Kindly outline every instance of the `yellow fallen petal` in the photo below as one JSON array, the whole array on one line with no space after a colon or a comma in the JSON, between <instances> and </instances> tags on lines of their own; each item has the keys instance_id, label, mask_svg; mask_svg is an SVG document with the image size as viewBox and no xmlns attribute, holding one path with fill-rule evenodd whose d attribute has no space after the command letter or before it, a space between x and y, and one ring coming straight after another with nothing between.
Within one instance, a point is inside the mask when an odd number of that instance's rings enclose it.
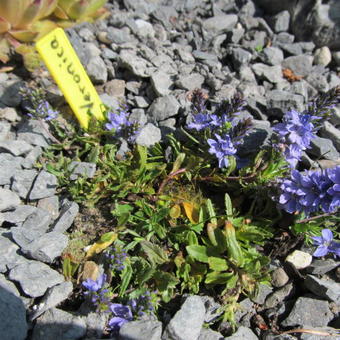
<instances>
[{"instance_id":1,"label":"yellow fallen petal","mask_svg":"<svg viewBox=\"0 0 340 340\"><path fill-rule=\"evenodd\" d=\"M93 244L87 252L86 254L86 258L92 257L93 256L101 252L111 245L117 238L118 236L118 234L114 232L108 232L110 233L106 233L101 236L100 240L99 240Z\"/></svg>"}]
</instances>

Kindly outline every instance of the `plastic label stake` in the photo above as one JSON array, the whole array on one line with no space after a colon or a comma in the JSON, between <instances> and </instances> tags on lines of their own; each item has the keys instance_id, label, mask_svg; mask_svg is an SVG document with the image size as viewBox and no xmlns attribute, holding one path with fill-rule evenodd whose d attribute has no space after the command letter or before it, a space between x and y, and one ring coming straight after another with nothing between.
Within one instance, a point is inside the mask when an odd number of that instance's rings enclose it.
<instances>
[{"instance_id":1,"label":"plastic label stake","mask_svg":"<svg viewBox=\"0 0 340 340\"><path fill-rule=\"evenodd\" d=\"M105 107L89 78L78 57L66 35L63 29L57 28L39 40L36 44L36 48L46 65L49 71L58 85L77 118L83 128L87 129L91 115L100 120L104 119L104 113Z\"/></svg>"}]
</instances>

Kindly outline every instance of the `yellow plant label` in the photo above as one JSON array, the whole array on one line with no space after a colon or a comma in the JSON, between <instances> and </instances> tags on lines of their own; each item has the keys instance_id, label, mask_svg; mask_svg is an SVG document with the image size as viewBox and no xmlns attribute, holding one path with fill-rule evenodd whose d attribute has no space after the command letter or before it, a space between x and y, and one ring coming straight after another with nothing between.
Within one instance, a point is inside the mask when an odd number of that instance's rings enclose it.
<instances>
[{"instance_id":1,"label":"yellow plant label","mask_svg":"<svg viewBox=\"0 0 340 340\"><path fill-rule=\"evenodd\" d=\"M105 107L89 78L78 57L66 35L63 29L56 28L37 42L36 45L37 50L44 61L49 71L58 85L77 118L83 128L87 129L92 115L100 120L104 119L104 113Z\"/></svg>"}]
</instances>

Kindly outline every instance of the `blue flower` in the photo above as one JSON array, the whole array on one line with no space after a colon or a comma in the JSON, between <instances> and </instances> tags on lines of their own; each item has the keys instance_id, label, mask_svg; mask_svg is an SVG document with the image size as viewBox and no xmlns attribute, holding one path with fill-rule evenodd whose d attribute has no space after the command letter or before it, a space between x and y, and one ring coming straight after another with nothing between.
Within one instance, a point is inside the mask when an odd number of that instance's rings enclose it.
<instances>
[{"instance_id":1,"label":"blue flower","mask_svg":"<svg viewBox=\"0 0 340 340\"><path fill-rule=\"evenodd\" d=\"M329 229L323 229L322 232L322 236L316 236L311 238L314 240L314 244L318 246L316 250L313 254L313 256L317 257L321 257L326 255L329 253L334 253L335 255L340 257L340 243L333 241L333 234L331 230Z\"/></svg>"},{"instance_id":2,"label":"blue flower","mask_svg":"<svg viewBox=\"0 0 340 340\"><path fill-rule=\"evenodd\" d=\"M110 112L108 113L108 117L109 123L104 124L108 130L110 130L114 129L116 133L120 132L123 128L132 125L132 124L128 119L128 115L126 110L122 110L119 112Z\"/></svg>"},{"instance_id":3,"label":"blue flower","mask_svg":"<svg viewBox=\"0 0 340 340\"><path fill-rule=\"evenodd\" d=\"M95 281L91 279L90 278L82 282L82 285L91 292L96 292L100 290L103 286L106 280L106 276L105 274L101 274Z\"/></svg>"},{"instance_id":4,"label":"blue flower","mask_svg":"<svg viewBox=\"0 0 340 340\"><path fill-rule=\"evenodd\" d=\"M340 206L340 166L336 167L319 171L310 171L304 174L299 173L297 170L292 170L290 179L286 179L282 181L280 186L281 192L279 196L279 206L291 214L298 211L303 212L307 215L320 209L324 212L327 213L335 212Z\"/></svg>"},{"instance_id":5,"label":"blue flower","mask_svg":"<svg viewBox=\"0 0 340 340\"><path fill-rule=\"evenodd\" d=\"M113 313L114 317L110 319L108 324L112 332L117 333L123 324L133 320L133 316L130 308L131 307L116 303L114 303L110 305L110 309Z\"/></svg>"},{"instance_id":6,"label":"blue flower","mask_svg":"<svg viewBox=\"0 0 340 340\"><path fill-rule=\"evenodd\" d=\"M36 104L36 105L35 109L29 109L29 111L28 116L43 119L47 121L55 119L58 116L59 112L53 109L47 100L43 100Z\"/></svg>"},{"instance_id":7,"label":"blue flower","mask_svg":"<svg viewBox=\"0 0 340 340\"><path fill-rule=\"evenodd\" d=\"M117 316L113 317L109 320L108 325L112 332L114 333L118 333L123 324L124 324L130 321L121 317L115 317Z\"/></svg>"},{"instance_id":8,"label":"blue flower","mask_svg":"<svg viewBox=\"0 0 340 340\"><path fill-rule=\"evenodd\" d=\"M231 156L235 154L237 150L236 149L233 144L229 135L225 134L224 134L223 138L217 134L215 134L216 141L215 139L208 139L207 141L210 147L209 152L209 153L213 154L217 157L219 165L220 168L227 167L229 163L228 158L228 156Z\"/></svg>"},{"instance_id":9,"label":"blue flower","mask_svg":"<svg viewBox=\"0 0 340 340\"><path fill-rule=\"evenodd\" d=\"M311 140L316 137L314 132L315 128L313 121L320 117L312 116L306 113L300 113L294 110L290 110L284 115L283 122L277 124L273 126L273 130L277 133L279 140L279 145L283 146L285 158L292 168L294 169L302 154L302 151L310 147Z\"/></svg>"}]
</instances>

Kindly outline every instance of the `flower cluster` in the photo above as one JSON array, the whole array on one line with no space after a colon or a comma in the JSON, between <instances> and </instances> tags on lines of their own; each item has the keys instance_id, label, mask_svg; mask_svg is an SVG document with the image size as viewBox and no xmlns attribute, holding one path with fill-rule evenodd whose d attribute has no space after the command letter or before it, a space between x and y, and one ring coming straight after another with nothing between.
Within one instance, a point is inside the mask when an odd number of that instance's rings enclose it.
<instances>
[{"instance_id":1,"label":"flower cluster","mask_svg":"<svg viewBox=\"0 0 340 340\"><path fill-rule=\"evenodd\" d=\"M105 274L101 274L97 279L97 280L88 279L82 282L83 287L87 289L87 290L88 291L84 292L84 295L89 295L91 299L91 302L95 305L97 310L106 310L109 303L111 299L111 294L109 290L105 286L106 278L107 278Z\"/></svg>"},{"instance_id":2,"label":"flower cluster","mask_svg":"<svg viewBox=\"0 0 340 340\"><path fill-rule=\"evenodd\" d=\"M296 170L292 170L290 179L283 180L280 186L281 192L279 199L279 206L290 213L299 212L303 212L307 215L320 209L327 214L336 211L340 205L340 166L335 167L319 171L309 171L304 174L302 174Z\"/></svg>"},{"instance_id":3,"label":"flower cluster","mask_svg":"<svg viewBox=\"0 0 340 340\"><path fill-rule=\"evenodd\" d=\"M302 114L294 110L288 112L284 115L283 122L275 125L272 129L278 134L278 141L276 145L274 145L279 151L283 152L285 157L291 168L295 168L301 157L303 151L309 148L311 141L315 136L316 131L320 128L322 122L323 122L329 118L331 110L335 105L340 103L340 87L337 87L330 90L326 93L320 96L308 105L307 109Z\"/></svg>"},{"instance_id":4,"label":"flower cluster","mask_svg":"<svg viewBox=\"0 0 340 340\"><path fill-rule=\"evenodd\" d=\"M132 125L132 124L128 119L128 112L126 108L122 108L120 111L116 112L109 111L107 115L108 120L109 122L105 124L105 127L109 130L110 130L114 129L116 134L119 134L122 130L124 128Z\"/></svg>"},{"instance_id":5,"label":"flower cluster","mask_svg":"<svg viewBox=\"0 0 340 340\"><path fill-rule=\"evenodd\" d=\"M154 311L154 307L152 303L152 299L150 291L146 291L145 294L140 295L138 298L129 300L128 304L135 315L140 316L144 316L142 315L147 314Z\"/></svg>"},{"instance_id":6,"label":"flower cluster","mask_svg":"<svg viewBox=\"0 0 340 340\"><path fill-rule=\"evenodd\" d=\"M291 110L284 115L283 122L277 124L273 126L273 130L277 133L278 137L278 142L277 147L283 151L285 158L291 167L291 168L295 168L297 163L300 159L303 151L310 148L311 139L315 138L315 132L314 134L315 127L313 123L318 117L310 115L306 113L300 113L294 110Z\"/></svg>"},{"instance_id":7,"label":"flower cluster","mask_svg":"<svg viewBox=\"0 0 340 340\"><path fill-rule=\"evenodd\" d=\"M317 257L321 257L327 255L328 253L332 253L336 256L340 257L340 243L333 240L333 234L331 230L327 229L323 229L322 232L322 236L316 236L311 238L314 240L314 244L318 246L316 250L313 254L313 256Z\"/></svg>"},{"instance_id":8,"label":"flower cluster","mask_svg":"<svg viewBox=\"0 0 340 340\"><path fill-rule=\"evenodd\" d=\"M236 118L242 108L244 102L240 95L236 95L229 101L222 101L222 103L215 108L214 113L208 112L205 105L205 101L206 97L204 97L201 90L194 90L190 98L193 104L193 110L194 114L191 122L186 126L190 129L193 129L197 131L204 131L206 135L211 136L207 140L207 142L210 147L208 151L211 154L216 156L220 168L226 168L229 164L229 156L235 156L237 150L237 146L241 144L243 137L245 137L251 124L250 119L241 120Z\"/></svg>"},{"instance_id":9,"label":"flower cluster","mask_svg":"<svg viewBox=\"0 0 340 340\"><path fill-rule=\"evenodd\" d=\"M147 313L154 311L154 307L152 303L152 297L150 292L146 291L144 294L134 299L129 300L126 305L121 304L117 303L112 303L109 308L113 315L113 316L109 321L108 325L110 329L113 334L117 334L122 325L132 320L137 317L137 318L142 316Z\"/></svg>"},{"instance_id":10,"label":"flower cluster","mask_svg":"<svg viewBox=\"0 0 340 340\"><path fill-rule=\"evenodd\" d=\"M133 320L133 316L130 307L125 305L116 303L112 303L110 306L110 310L114 316L109 320L108 325L110 329L114 334L118 333L122 325L128 322Z\"/></svg>"},{"instance_id":11,"label":"flower cluster","mask_svg":"<svg viewBox=\"0 0 340 340\"><path fill-rule=\"evenodd\" d=\"M104 253L105 256L107 260L109 267L112 271L121 271L125 268L124 263L127 257L127 254L122 248L118 247L109 247Z\"/></svg>"}]
</instances>

